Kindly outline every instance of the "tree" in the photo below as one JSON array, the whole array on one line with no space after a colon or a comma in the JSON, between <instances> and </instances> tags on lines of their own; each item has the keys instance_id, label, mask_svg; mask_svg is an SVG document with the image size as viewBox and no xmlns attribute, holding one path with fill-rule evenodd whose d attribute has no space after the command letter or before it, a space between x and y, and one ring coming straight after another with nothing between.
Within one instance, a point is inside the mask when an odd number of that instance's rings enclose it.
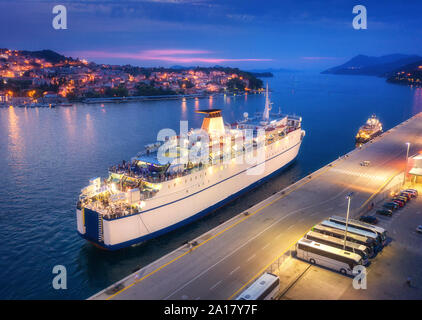
<instances>
[{"instance_id":1,"label":"tree","mask_svg":"<svg viewBox=\"0 0 422 320\"><path fill-rule=\"evenodd\" d=\"M241 80L238 78L231 78L227 83L227 87L229 91L244 91L245 87L245 83Z\"/></svg>"}]
</instances>

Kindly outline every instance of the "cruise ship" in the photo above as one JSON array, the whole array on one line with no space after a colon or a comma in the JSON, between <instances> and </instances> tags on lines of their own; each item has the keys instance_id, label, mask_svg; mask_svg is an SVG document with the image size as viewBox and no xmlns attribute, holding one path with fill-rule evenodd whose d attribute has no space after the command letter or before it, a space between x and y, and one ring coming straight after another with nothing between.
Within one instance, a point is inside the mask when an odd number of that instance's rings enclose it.
<instances>
[{"instance_id":1,"label":"cruise ship","mask_svg":"<svg viewBox=\"0 0 422 320\"><path fill-rule=\"evenodd\" d=\"M269 98L267 85L264 111L250 117L246 112L241 120L231 124L224 123L221 109L199 110L204 116L201 128L187 130L179 135L158 136L158 142L146 145L135 157L109 168L109 174L106 179L96 178L91 179L89 185L81 190L76 210L77 230L80 236L99 247L110 250L116 250L135 245L183 226L220 207L266 180L294 160L299 151L305 132L301 127L301 117L271 112L272 104Z\"/></svg>"},{"instance_id":2,"label":"cruise ship","mask_svg":"<svg viewBox=\"0 0 422 320\"><path fill-rule=\"evenodd\" d=\"M360 145L367 142L375 137L379 135L383 132L382 127L382 125L378 118L374 115L373 115L367 120L366 124L360 127L355 139L357 145Z\"/></svg>"}]
</instances>

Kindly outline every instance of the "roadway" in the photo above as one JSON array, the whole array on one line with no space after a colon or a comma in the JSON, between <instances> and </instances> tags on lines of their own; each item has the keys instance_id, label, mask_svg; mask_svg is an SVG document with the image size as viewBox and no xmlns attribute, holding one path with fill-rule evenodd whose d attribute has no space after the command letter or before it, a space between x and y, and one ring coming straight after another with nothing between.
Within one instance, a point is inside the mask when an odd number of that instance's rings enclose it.
<instances>
[{"instance_id":1,"label":"roadway","mask_svg":"<svg viewBox=\"0 0 422 320\"><path fill-rule=\"evenodd\" d=\"M411 142L410 155L422 149L422 113L379 136L373 142L353 151L298 182L249 209L247 215L242 214L196 239L198 245L190 249L182 247L123 280L120 288L113 291L109 289L92 296L93 299L233 299L257 276L262 272L316 223L331 215L345 215L347 204L346 195L353 190L354 194L351 205L351 210L355 215L360 207L371 203L371 196L382 189L390 179L405 168L406 142ZM371 165L366 167L359 165L362 160L371 160Z\"/></svg>"}]
</instances>

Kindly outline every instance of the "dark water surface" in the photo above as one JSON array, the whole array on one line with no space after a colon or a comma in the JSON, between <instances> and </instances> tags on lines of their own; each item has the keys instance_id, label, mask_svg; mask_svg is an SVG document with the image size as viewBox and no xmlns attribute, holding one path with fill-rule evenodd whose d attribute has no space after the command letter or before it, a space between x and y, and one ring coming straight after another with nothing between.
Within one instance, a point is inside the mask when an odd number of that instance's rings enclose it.
<instances>
[{"instance_id":1,"label":"dark water surface","mask_svg":"<svg viewBox=\"0 0 422 320\"><path fill-rule=\"evenodd\" d=\"M178 131L180 119L189 121L189 127L199 127L203 116L194 113L195 109L222 108L225 121L232 122L241 118L244 112L263 111L264 95L254 95L182 101L161 101L123 104L85 105L52 109L24 109L16 108L0 109L0 234L1 238L0 257L0 299L7 299L84 299L132 272L136 267L145 265L277 191L354 148L354 136L358 128L373 113L379 116L386 130L422 110L422 90L387 83L381 78L358 76L340 76L298 73L294 74L278 74L269 81L272 92L273 109L302 116L306 135L297 160L278 176L246 195L195 223L149 242L117 252L100 251L84 241L76 234L75 204L80 191L93 176L106 176L108 167L124 159L128 159L142 149L144 144L155 141L157 132L163 128L172 128ZM52 287L52 270L55 265L66 265L68 276L67 290L56 291Z\"/></svg>"}]
</instances>

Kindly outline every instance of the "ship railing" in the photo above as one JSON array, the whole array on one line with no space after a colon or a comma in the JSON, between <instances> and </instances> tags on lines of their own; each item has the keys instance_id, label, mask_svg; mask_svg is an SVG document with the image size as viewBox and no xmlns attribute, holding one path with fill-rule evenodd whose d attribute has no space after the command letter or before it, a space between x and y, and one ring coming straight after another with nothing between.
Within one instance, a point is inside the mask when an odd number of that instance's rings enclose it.
<instances>
[{"instance_id":1,"label":"ship railing","mask_svg":"<svg viewBox=\"0 0 422 320\"><path fill-rule=\"evenodd\" d=\"M129 205L126 203L119 203L113 204L111 203L106 207L99 202L94 202L85 205L86 208L93 210L99 213L104 219L109 220L131 215L139 212L137 209L133 208Z\"/></svg>"}]
</instances>

